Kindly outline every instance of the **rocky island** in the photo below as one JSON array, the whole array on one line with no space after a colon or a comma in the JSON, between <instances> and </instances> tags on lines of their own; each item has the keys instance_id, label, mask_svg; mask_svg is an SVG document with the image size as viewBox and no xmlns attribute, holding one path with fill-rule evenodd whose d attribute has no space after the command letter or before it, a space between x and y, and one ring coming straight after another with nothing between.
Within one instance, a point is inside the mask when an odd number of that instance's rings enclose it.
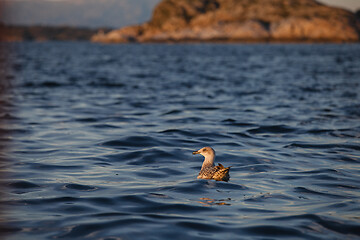
<instances>
[{"instance_id":1,"label":"rocky island","mask_svg":"<svg viewBox=\"0 0 360 240\"><path fill-rule=\"evenodd\" d=\"M146 42L184 42L188 41L201 42L217 41L232 42L266 42L270 41L279 42L358 42L360 38L360 22L354 13L338 8L330 7L313 0L162 0L154 9L152 17L149 22L139 25L125 27L108 33L99 32L90 39L94 42L111 43Z\"/></svg>"}]
</instances>

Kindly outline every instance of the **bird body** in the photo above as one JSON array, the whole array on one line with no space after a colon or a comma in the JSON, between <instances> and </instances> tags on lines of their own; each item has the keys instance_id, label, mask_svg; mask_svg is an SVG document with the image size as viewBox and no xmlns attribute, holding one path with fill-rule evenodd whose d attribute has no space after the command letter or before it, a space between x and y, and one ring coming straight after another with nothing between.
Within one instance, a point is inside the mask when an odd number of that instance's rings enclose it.
<instances>
[{"instance_id":1,"label":"bird body","mask_svg":"<svg viewBox=\"0 0 360 240\"><path fill-rule=\"evenodd\" d=\"M200 179L213 179L217 181L227 181L231 178L230 177L229 173L230 167L225 168L222 164L218 164L218 166L214 166L215 155L215 151L210 147L205 147L197 151L194 151L193 154L200 154L205 157L202 167L199 174L197 178Z\"/></svg>"}]
</instances>

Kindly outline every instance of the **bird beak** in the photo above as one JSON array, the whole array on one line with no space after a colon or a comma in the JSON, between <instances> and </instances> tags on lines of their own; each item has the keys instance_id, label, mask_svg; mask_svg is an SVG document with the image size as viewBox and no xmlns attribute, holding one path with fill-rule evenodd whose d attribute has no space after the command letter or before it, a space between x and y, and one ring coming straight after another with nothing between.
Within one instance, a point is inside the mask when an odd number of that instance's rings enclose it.
<instances>
[{"instance_id":1,"label":"bird beak","mask_svg":"<svg viewBox=\"0 0 360 240\"><path fill-rule=\"evenodd\" d=\"M199 151L194 151L192 154L194 155L199 154L200 154Z\"/></svg>"}]
</instances>

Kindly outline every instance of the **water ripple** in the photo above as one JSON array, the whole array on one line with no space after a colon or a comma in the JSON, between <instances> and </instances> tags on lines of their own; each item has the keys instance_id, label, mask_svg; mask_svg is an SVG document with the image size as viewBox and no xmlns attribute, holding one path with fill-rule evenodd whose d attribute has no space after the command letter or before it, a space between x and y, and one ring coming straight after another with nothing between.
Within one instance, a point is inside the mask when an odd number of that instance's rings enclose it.
<instances>
[{"instance_id":1,"label":"water ripple","mask_svg":"<svg viewBox=\"0 0 360 240\"><path fill-rule=\"evenodd\" d=\"M104 45L100 44L51 42L41 43L4 43L5 49L10 49L11 63L2 62L8 70L5 74L12 87L0 93L0 141L1 201L0 232L8 234L9 239L180 239L359 239L360 188L359 151L360 128L359 121L360 86L359 81L360 44L291 45L273 44L188 44ZM231 167L229 183L196 179L204 158L192 155L192 151L205 146L212 146L217 152L216 162Z\"/></svg>"}]
</instances>

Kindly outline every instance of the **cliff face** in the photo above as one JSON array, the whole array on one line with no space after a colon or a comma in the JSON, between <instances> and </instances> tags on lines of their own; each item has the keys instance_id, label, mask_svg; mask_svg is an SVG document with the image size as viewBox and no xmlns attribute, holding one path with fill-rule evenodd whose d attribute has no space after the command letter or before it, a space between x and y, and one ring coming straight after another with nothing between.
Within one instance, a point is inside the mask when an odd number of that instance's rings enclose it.
<instances>
[{"instance_id":1,"label":"cliff face","mask_svg":"<svg viewBox=\"0 0 360 240\"><path fill-rule=\"evenodd\" d=\"M164 0L157 5L150 21L141 25L128 27L113 31L107 34L98 34L93 36L92 40L96 42L150 42L183 41L295 41L325 41L342 42L359 41L359 22L354 13L337 8L329 7L312 0Z\"/></svg>"}]
</instances>

